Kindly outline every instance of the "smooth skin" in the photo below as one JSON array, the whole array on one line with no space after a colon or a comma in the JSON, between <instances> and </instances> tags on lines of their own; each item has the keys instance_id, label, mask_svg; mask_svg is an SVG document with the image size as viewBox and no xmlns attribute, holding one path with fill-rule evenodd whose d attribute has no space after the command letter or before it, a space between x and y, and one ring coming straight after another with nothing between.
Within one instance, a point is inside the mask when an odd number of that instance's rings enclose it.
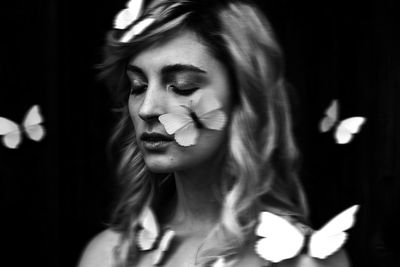
<instances>
[{"instance_id":1,"label":"smooth skin","mask_svg":"<svg viewBox=\"0 0 400 267\"><path fill-rule=\"evenodd\" d=\"M87 246L83 254L78 267L112 267L113 259L112 250L117 243L119 234L110 230L105 230L96 236ZM350 266L348 258L346 254L343 250L341 250L324 260L315 259L305 255L300 255L295 258L283 261L275 265L278 267L348 267ZM265 264L256 253L250 249L244 252L240 261L234 267L263 267Z\"/></svg>"},{"instance_id":2,"label":"smooth skin","mask_svg":"<svg viewBox=\"0 0 400 267\"><path fill-rule=\"evenodd\" d=\"M195 34L185 31L165 43L146 49L129 62L127 75L131 82L132 86L128 104L131 117L138 138L143 132L155 132L167 134L163 126L158 120L159 116L171 111L179 104L185 104L205 93L212 92L217 100L221 103L223 111L229 116L232 107L232 94L227 73L223 65L212 56ZM164 218L170 228L174 230L180 243L172 249L163 267L192 267L199 246L218 220L220 208L219 202L211 189L214 183L219 180L226 137L226 128L220 131L201 129L196 146L183 147L173 142L164 149L156 152L147 150L139 141L139 147L143 154L146 166L154 172L173 172L176 180L177 194L176 202L166 206L165 210L171 211L168 217ZM94 238L86 248L79 263L79 267L112 267L113 259L112 251L119 241L118 233L109 230L105 230ZM349 264L345 254L341 251L325 260L316 260L303 255L280 263L275 266L291 267L296 266L306 267L323 266L330 267L336 266L347 267ZM236 266L250 267L265 266L265 262L255 253L253 246L249 246L240 256ZM153 252L143 252L136 267L147 267L152 266Z\"/></svg>"}]
</instances>

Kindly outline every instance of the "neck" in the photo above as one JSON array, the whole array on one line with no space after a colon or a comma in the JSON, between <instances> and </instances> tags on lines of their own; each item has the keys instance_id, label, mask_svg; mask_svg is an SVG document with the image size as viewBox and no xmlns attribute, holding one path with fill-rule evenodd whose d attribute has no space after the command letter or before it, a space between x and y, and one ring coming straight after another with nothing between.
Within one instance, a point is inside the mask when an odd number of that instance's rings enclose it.
<instances>
[{"instance_id":1,"label":"neck","mask_svg":"<svg viewBox=\"0 0 400 267\"><path fill-rule=\"evenodd\" d=\"M216 184L221 178L220 160L212 163L209 162L188 170L175 172L176 192L177 192L176 207L175 213L172 220L172 223L184 231L197 232L206 232L211 229L219 218L220 208L221 204L215 192Z\"/></svg>"}]
</instances>

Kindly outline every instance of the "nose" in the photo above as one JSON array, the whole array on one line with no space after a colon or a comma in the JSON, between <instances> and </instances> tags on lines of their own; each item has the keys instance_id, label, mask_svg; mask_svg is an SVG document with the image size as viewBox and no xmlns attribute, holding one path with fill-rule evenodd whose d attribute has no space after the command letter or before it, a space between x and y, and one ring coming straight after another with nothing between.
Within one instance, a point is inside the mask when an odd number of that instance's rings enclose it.
<instances>
[{"instance_id":1,"label":"nose","mask_svg":"<svg viewBox=\"0 0 400 267\"><path fill-rule=\"evenodd\" d=\"M144 121L157 120L159 116L165 113L165 97L163 94L163 90L158 86L151 86L149 85L146 91L138 113L139 117Z\"/></svg>"}]
</instances>

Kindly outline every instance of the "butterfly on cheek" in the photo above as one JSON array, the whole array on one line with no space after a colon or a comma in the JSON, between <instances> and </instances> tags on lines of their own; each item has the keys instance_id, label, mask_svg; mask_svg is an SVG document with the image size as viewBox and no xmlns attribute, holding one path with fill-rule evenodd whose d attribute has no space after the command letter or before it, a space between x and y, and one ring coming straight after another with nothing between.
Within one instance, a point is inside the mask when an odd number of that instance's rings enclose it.
<instances>
[{"instance_id":1,"label":"butterfly on cheek","mask_svg":"<svg viewBox=\"0 0 400 267\"><path fill-rule=\"evenodd\" d=\"M295 226L288 221L281 217L269 212L262 212L260 215L260 222L256 229L256 235L262 237L256 242L255 249L256 253L261 257L266 260L276 263L286 259L292 258L298 255L304 250L310 256L314 258L323 259L336 252L343 246L347 238L347 234L345 231L352 227L355 221L355 215L359 207L358 205L354 205L337 215L319 230L315 231L309 231L306 235Z\"/></svg>"},{"instance_id":2,"label":"butterfly on cheek","mask_svg":"<svg viewBox=\"0 0 400 267\"><path fill-rule=\"evenodd\" d=\"M30 139L35 141L39 141L43 139L45 135L45 130L41 123L43 123L43 119L40 113L39 105L33 105L28 111L24 118L21 126L10 120L0 116L0 133L3 137L2 141L4 145L8 148L13 149L18 148L22 140L22 133L25 132L26 136Z\"/></svg>"},{"instance_id":3,"label":"butterfly on cheek","mask_svg":"<svg viewBox=\"0 0 400 267\"><path fill-rule=\"evenodd\" d=\"M352 117L345 119L341 121L338 120L339 114L339 104L337 100L333 100L329 107L325 112L325 117L321 121L319 126L320 132L327 132L332 129L334 129L334 136L337 144L347 144L353 139L353 135L359 132L362 126L365 122L366 118L358 116L359 117Z\"/></svg>"},{"instance_id":4,"label":"butterfly on cheek","mask_svg":"<svg viewBox=\"0 0 400 267\"><path fill-rule=\"evenodd\" d=\"M159 120L166 130L168 134L173 135L177 143L182 146L190 146L195 145L199 136L201 130L207 129L212 130L222 130L225 126L227 122L227 117L225 113L222 109L222 105L217 100L213 94L209 93L205 93L198 98L198 99L190 101L188 105L179 105L180 109L176 111L159 116Z\"/></svg>"}]
</instances>

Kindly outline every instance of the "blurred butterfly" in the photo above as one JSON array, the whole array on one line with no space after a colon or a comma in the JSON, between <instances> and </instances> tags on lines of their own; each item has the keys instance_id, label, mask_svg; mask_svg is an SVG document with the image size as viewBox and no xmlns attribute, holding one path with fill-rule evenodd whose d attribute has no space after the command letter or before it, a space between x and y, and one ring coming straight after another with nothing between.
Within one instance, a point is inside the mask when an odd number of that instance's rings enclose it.
<instances>
[{"instance_id":1,"label":"blurred butterfly","mask_svg":"<svg viewBox=\"0 0 400 267\"><path fill-rule=\"evenodd\" d=\"M321 132L326 132L336 126L334 133L334 136L336 140L336 143L341 144L345 144L349 143L352 139L354 134L358 133L366 120L364 117L354 117L348 118L338 122L339 112L339 105L337 100L335 99L328 108L325 112L325 117L321 121L319 127Z\"/></svg>"},{"instance_id":2,"label":"blurred butterfly","mask_svg":"<svg viewBox=\"0 0 400 267\"><path fill-rule=\"evenodd\" d=\"M153 249L154 247L160 232L160 230L154 214L150 208L146 207L142 213L139 222L140 226L141 224L142 229L139 230L137 236L137 243L140 249L144 251Z\"/></svg>"},{"instance_id":3,"label":"blurred butterfly","mask_svg":"<svg viewBox=\"0 0 400 267\"><path fill-rule=\"evenodd\" d=\"M121 30L125 29L130 25L138 18L143 6L143 0L131 0L126 4L126 8L122 10L115 16L114 23L114 28L117 29L121 29Z\"/></svg>"},{"instance_id":4,"label":"blurred butterfly","mask_svg":"<svg viewBox=\"0 0 400 267\"><path fill-rule=\"evenodd\" d=\"M142 227L139 231L137 235L137 244L140 250L144 251L151 250L155 248L158 241L158 246L154 253L153 264L158 266L162 261L165 254L168 250L175 234L175 232L168 229L164 232L163 236L159 240L160 230L154 214L150 208L145 208L145 210L143 211L139 222Z\"/></svg>"},{"instance_id":5,"label":"blurred butterfly","mask_svg":"<svg viewBox=\"0 0 400 267\"><path fill-rule=\"evenodd\" d=\"M0 117L0 135L4 135L2 140L5 146L9 148L14 149L18 147L22 140L22 132L25 132L27 137L32 140L37 141L42 140L45 135L45 131L42 125L39 125L44 121L40 113L39 105L33 105L29 110L23 119L22 126L20 126L12 121L3 117Z\"/></svg>"},{"instance_id":6,"label":"blurred butterfly","mask_svg":"<svg viewBox=\"0 0 400 267\"><path fill-rule=\"evenodd\" d=\"M218 257L216 261L213 263L212 267L226 267L226 263L223 257Z\"/></svg>"},{"instance_id":7,"label":"blurred butterfly","mask_svg":"<svg viewBox=\"0 0 400 267\"><path fill-rule=\"evenodd\" d=\"M180 105L182 108L182 113L167 113L159 116L159 120L165 128L168 134L174 134L177 143L182 146L190 146L196 144L200 129L222 130L226 123L227 119L226 115L221 109L221 104L214 98L212 94L204 94L198 99L190 102L188 106L184 105Z\"/></svg>"},{"instance_id":8,"label":"blurred butterfly","mask_svg":"<svg viewBox=\"0 0 400 267\"><path fill-rule=\"evenodd\" d=\"M262 212L260 215L260 222L256 229L256 235L262 237L256 244L255 249L257 254L263 258L274 263L287 259L292 258L299 254L302 250L304 246L308 247L307 255L316 258L323 259L339 250L343 245L348 237L345 231L353 226L355 219L355 214L360 206L354 205L339 214L332 219L318 231L313 231L310 235L305 234L286 220L270 212Z\"/></svg>"},{"instance_id":9,"label":"blurred butterfly","mask_svg":"<svg viewBox=\"0 0 400 267\"><path fill-rule=\"evenodd\" d=\"M153 261L153 265L157 265L161 264L166 252L167 252L169 248L174 236L175 236L175 232L173 230L167 229L164 234L160 240L159 245L156 251L155 252Z\"/></svg>"},{"instance_id":10,"label":"blurred butterfly","mask_svg":"<svg viewBox=\"0 0 400 267\"><path fill-rule=\"evenodd\" d=\"M141 11L143 7L143 0L130 0L127 4L125 9L121 10L116 16L114 20L114 28L117 29L124 30L128 28L131 24L139 18ZM121 37L120 41L125 43L132 39L134 36L139 34L156 20L153 18L149 17L142 20L137 23L128 31Z\"/></svg>"}]
</instances>

